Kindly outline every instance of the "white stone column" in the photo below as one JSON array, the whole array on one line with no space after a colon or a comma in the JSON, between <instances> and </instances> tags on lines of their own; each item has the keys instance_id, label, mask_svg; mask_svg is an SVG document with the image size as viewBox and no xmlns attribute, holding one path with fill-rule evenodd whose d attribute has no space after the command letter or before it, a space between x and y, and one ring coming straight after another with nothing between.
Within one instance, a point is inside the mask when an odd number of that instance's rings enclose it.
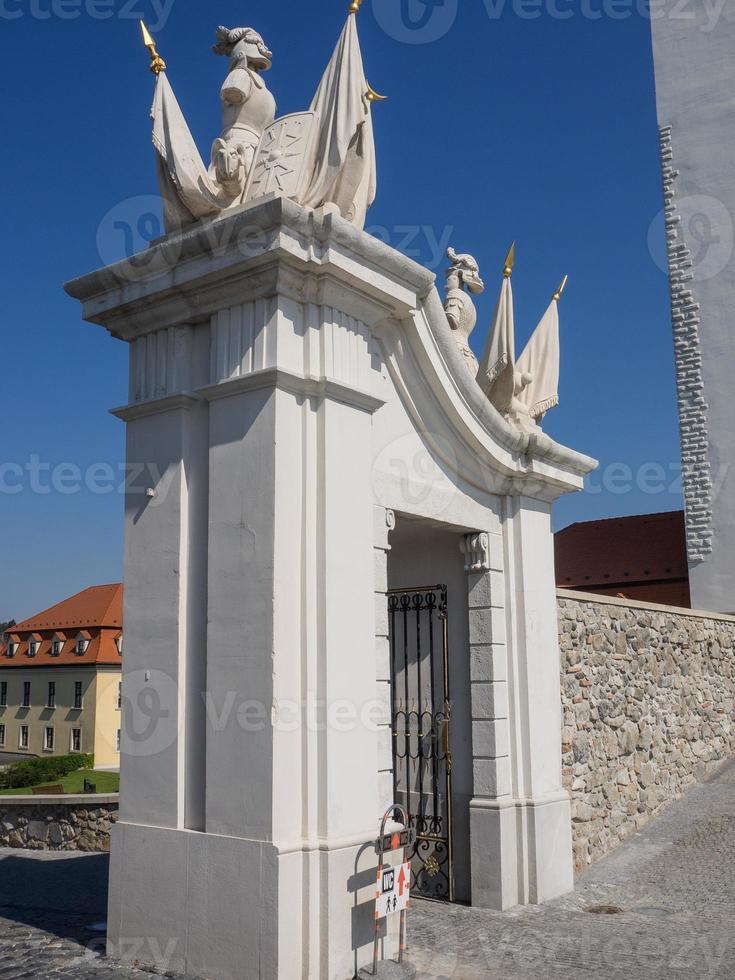
<instances>
[{"instance_id":1,"label":"white stone column","mask_svg":"<svg viewBox=\"0 0 735 980\"><path fill-rule=\"evenodd\" d=\"M573 886L570 801L561 784L561 706L559 686L559 654L550 505L530 498L508 497L503 537L485 534L469 535L462 543L469 580L470 655L472 693L474 797L470 804L471 822L472 904L504 911L518 904L538 903L569 891Z\"/></svg>"},{"instance_id":2,"label":"white stone column","mask_svg":"<svg viewBox=\"0 0 735 980\"><path fill-rule=\"evenodd\" d=\"M505 546L509 687L511 730L511 788L522 818L519 845L523 871L519 883L521 902L540 903L573 889L573 870L570 798L562 786L560 664L551 515L551 505L540 500L519 496L506 498Z\"/></svg>"},{"instance_id":3,"label":"white stone column","mask_svg":"<svg viewBox=\"0 0 735 980\"><path fill-rule=\"evenodd\" d=\"M470 803L471 885L473 905L490 908L510 908L518 903L517 872L517 851L515 845L515 809L511 791L510 743L503 548L502 536L495 534L482 533L467 536L461 543L468 579L468 588L474 794Z\"/></svg>"},{"instance_id":4,"label":"white stone column","mask_svg":"<svg viewBox=\"0 0 735 980\"><path fill-rule=\"evenodd\" d=\"M197 378L197 339L191 325L158 330L130 344L130 404L114 413L127 423L126 568L136 568L136 575L127 575L125 593L126 629L121 740L121 770L126 789L121 804L122 820L147 822L162 827L201 830L204 825L204 707L201 694L204 688L204 660L202 652L206 629L206 604L200 600L206 585L207 410L190 392Z\"/></svg>"},{"instance_id":5,"label":"white stone column","mask_svg":"<svg viewBox=\"0 0 735 980\"><path fill-rule=\"evenodd\" d=\"M415 294L402 280L403 258L379 274L341 242L317 242L311 215L283 200L223 220L220 239L203 227L181 238L171 250L154 248L142 280L124 281L130 267L100 270L70 288L89 305L84 310L131 344L130 404L117 413L128 423L128 460L139 459L163 474L147 496L129 497L126 527L126 697L154 696L159 708L148 743L124 761L125 811L113 839L109 922L110 950L124 957L154 963L154 949L173 942L170 969L226 980L300 980L305 976L346 980L373 956L377 819L391 793L390 686L387 648L385 542L375 538L373 487L373 414L384 405L386 380L369 326L416 304ZM240 243L255 225L268 231L256 257ZM385 712L381 733L376 732L376 683L381 682ZM393 952L392 933L381 952ZM149 936L142 949L131 942Z\"/></svg>"}]
</instances>

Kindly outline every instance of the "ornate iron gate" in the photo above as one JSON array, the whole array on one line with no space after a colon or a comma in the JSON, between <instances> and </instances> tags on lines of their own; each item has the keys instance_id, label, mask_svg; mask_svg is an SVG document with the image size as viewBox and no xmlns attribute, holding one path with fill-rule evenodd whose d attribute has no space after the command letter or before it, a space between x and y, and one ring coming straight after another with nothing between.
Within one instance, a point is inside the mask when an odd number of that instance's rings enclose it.
<instances>
[{"instance_id":1,"label":"ornate iron gate","mask_svg":"<svg viewBox=\"0 0 735 980\"><path fill-rule=\"evenodd\" d=\"M451 708L448 669L448 622L446 585L417 589L391 590L388 594L393 706L392 717L395 802L402 805L410 815L410 823L417 833L417 840L410 856L413 874L412 890L417 894L436 899L454 901L454 881L452 831L452 761L450 747Z\"/></svg>"}]
</instances>

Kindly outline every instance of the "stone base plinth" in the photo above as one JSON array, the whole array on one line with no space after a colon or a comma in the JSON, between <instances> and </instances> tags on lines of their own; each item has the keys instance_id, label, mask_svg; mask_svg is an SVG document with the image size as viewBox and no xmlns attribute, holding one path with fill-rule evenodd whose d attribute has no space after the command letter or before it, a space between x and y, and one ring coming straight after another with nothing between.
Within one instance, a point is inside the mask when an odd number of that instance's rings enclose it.
<instances>
[{"instance_id":1,"label":"stone base plinth","mask_svg":"<svg viewBox=\"0 0 735 980\"><path fill-rule=\"evenodd\" d=\"M391 961L383 961L378 964L377 974L373 973L372 966L361 969L358 974L359 980L392 980L413 980L417 975L417 969L409 962L405 962L401 964Z\"/></svg>"}]
</instances>

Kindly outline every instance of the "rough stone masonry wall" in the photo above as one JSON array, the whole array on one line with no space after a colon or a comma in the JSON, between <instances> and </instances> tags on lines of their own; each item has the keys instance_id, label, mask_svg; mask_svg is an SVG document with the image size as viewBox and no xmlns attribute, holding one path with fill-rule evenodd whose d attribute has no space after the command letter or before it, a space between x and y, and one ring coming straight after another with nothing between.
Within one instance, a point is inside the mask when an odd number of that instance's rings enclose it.
<instances>
[{"instance_id":1,"label":"rough stone masonry wall","mask_svg":"<svg viewBox=\"0 0 735 980\"><path fill-rule=\"evenodd\" d=\"M734 699L735 695L735 617L709 618L703 614L575 593L561 593L558 600L562 678L564 782L572 797L574 854L577 870L596 860L648 822L652 816L716 768L735 751Z\"/></svg>"},{"instance_id":2,"label":"rough stone masonry wall","mask_svg":"<svg viewBox=\"0 0 735 980\"><path fill-rule=\"evenodd\" d=\"M104 852L109 851L111 826L118 820L119 798L115 795L98 798L86 796L82 798L50 798L45 801L41 798L15 797L0 797L0 847L40 850Z\"/></svg>"}]
</instances>

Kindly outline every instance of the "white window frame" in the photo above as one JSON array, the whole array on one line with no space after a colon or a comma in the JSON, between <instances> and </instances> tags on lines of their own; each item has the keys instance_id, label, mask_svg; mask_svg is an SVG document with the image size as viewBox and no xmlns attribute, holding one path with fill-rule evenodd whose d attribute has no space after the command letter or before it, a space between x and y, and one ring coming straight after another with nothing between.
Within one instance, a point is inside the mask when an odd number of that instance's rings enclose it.
<instances>
[{"instance_id":1,"label":"white window frame","mask_svg":"<svg viewBox=\"0 0 735 980\"><path fill-rule=\"evenodd\" d=\"M21 707L25 709L32 707L32 687L30 681L23 681L23 695ZM27 690L27 696L25 695Z\"/></svg>"},{"instance_id":2,"label":"white window frame","mask_svg":"<svg viewBox=\"0 0 735 980\"><path fill-rule=\"evenodd\" d=\"M70 750L71 754L82 754L82 747L83 733L81 727L73 727L70 731ZM74 748L75 732L79 732L79 748Z\"/></svg>"},{"instance_id":3,"label":"white window frame","mask_svg":"<svg viewBox=\"0 0 735 980\"><path fill-rule=\"evenodd\" d=\"M18 643L10 640L7 645L7 650L6 655L9 659L14 657L18 647Z\"/></svg>"},{"instance_id":4,"label":"white window frame","mask_svg":"<svg viewBox=\"0 0 735 980\"><path fill-rule=\"evenodd\" d=\"M88 648L89 642L84 636L78 635L75 642L75 652L77 656L83 656L86 652Z\"/></svg>"},{"instance_id":5,"label":"white window frame","mask_svg":"<svg viewBox=\"0 0 735 980\"><path fill-rule=\"evenodd\" d=\"M28 640L28 655L30 658L34 658L37 656L40 643L37 639L32 638Z\"/></svg>"},{"instance_id":6,"label":"white window frame","mask_svg":"<svg viewBox=\"0 0 735 980\"><path fill-rule=\"evenodd\" d=\"M0 723L0 747L4 747L6 739L6 727L5 723Z\"/></svg>"},{"instance_id":7,"label":"white window frame","mask_svg":"<svg viewBox=\"0 0 735 980\"><path fill-rule=\"evenodd\" d=\"M21 724L19 727L19 749L25 751L29 750L30 738L30 729L29 725L25 724ZM26 745L23 744L23 735L24 731L26 735Z\"/></svg>"},{"instance_id":8,"label":"white window frame","mask_svg":"<svg viewBox=\"0 0 735 980\"><path fill-rule=\"evenodd\" d=\"M82 681L74 681L74 702L71 710L79 711L83 710L84 704L84 685ZM78 697L78 705L77 702L77 691L79 692Z\"/></svg>"},{"instance_id":9,"label":"white window frame","mask_svg":"<svg viewBox=\"0 0 735 980\"><path fill-rule=\"evenodd\" d=\"M115 639L115 643L119 654L122 658L123 650L123 638L122 634Z\"/></svg>"},{"instance_id":10,"label":"white window frame","mask_svg":"<svg viewBox=\"0 0 735 980\"><path fill-rule=\"evenodd\" d=\"M53 752L55 749L55 730L54 726L44 726L44 752ZM51 734L51 745L48 744L48 738L50 732Z\"/></svg>"},{"instance_id":11,"label":"white window frame","mask_svg":"<svg viewBox=\"0 0 735 980\"><path fill-rule=\"evenodd\" d=\"M56 681L49 681L47 685L47 699L46 710L56 710ZM52 692L52 684L53 686L53 695Z\"/></svg>"},{"instance_id":12,"label":"white window frame","mask_svg":"<svg viewBox=\"0 0 735 980\"><path fill-rule=\"evenodd\" d=\"M60 656L63 649L63 640L58 636L54 636L51 641L51 645L50 652L51 656L56 657Z\"/></svg>"}]
</instances>

